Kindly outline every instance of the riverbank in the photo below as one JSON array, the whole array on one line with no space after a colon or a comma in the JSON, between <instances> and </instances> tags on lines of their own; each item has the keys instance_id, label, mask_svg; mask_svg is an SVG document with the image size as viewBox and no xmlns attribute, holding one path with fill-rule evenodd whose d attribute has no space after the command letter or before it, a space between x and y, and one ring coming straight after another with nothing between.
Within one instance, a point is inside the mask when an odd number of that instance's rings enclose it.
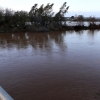
<instances>
[{"instance_id":1,"label":"riverbank","mask_svg":"<svg viewBox=\"0 0 100 100\"><path fill-rule=\"evenodd\" d=\"M98 25L93 23L92 25L91 22L88 26L82 25L76 25L72 26L68 25L63 25L53 26L53 25L45 27L46 26L40 26L38 27L30 25L27 25L22 28L20 27L15 27L1 26L0 29L0 33L16 32L43 32L56 31L60 31L75 30L93 30L100 29L100 24L98 24Z\"/></svg>"},{"instance_id":2,"label":"riverbank","mask_svg":"<svg viewBox=\"0 0 100 100\"><path fill-rule=\"evenodd\" d=\"M67 30L93 30L100 29L100 24L96 25L97 24L89 24L88 26L80 25L73 26L69 26L63 27Z\"/></svg>"}]
</instances>

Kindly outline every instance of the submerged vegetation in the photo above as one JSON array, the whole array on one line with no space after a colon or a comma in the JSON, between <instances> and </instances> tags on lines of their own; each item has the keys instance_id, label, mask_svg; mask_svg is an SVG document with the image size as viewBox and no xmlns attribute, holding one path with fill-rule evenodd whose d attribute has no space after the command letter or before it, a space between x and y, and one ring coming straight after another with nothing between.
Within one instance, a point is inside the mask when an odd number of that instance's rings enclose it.
<instances>
[{"instance_id":1,"label":"submerged vegetation","mask_svg":"<svg viewBox=\"0 0 100 100\"><path fill-rule=\"evenodd\" d=\"M49 31L64 30L85 29L100 29L100 24L97 25L95 22L98 21L95 17L85 18L81 15L77 16L78 17L71 16L69 20L66 16L65 18L65 16L68 11L69 7L68 5L67 7L67 2L64 2L62 6L60 7L59 11L55 13L54 11L53 13L53 8L54 4L52 3L53 4L48 3L47 5L43 5L43 4L39 7L38 8L38 4L34 4L29 12L23 11L14 11L10 9L4 9L0 8L0 32L17 32L22 31L20 32L27 31ZM77 25L73 26L68 25L67 26L66 21L70 21L70 22L72 21L77 22ZM87 26L84 25L84 21L86 21L90 24Z\"/></svg>"}]
</instances>

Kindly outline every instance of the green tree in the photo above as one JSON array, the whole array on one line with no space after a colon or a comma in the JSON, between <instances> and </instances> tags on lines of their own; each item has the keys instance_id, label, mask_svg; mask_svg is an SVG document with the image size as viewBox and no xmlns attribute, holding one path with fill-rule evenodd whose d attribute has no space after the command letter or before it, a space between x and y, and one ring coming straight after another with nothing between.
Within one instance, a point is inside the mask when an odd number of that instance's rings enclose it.
<instances>
[{"instance_id":1,"label":"green tree","mask_svg":"<svg viewBox=\"0 0 100 100\"><path fill-rule=\"evenodd\" d=\"M90 24L95 24L96 20L97 19L93 16L94 17L90 16L88 20Z\"/></svg>"},{"instance_id":2,"label":"green tree","mask_svg":"<svg viewBox=\"0 0 100 100\"><path fill-rule=\"evenodd\" d=\"M37 6L39 5L35 4L34 5L31 9L29 13L31 23L33 24L33 22L35 26L39 25L46 26L47 23L50 23L50 20L54 13L53 11L52 13L52 9L54 4L50 4L48 3L45 7L43 4L38 8Z\"/></svg>"},{"instance_id":3,"label":"green tree","mask_svg":"<svg viewBox=\"0 0 100 100\"><path fill-rule=\"evenodd\" d=\"M82 25L80 26L84 25L84 16L82 15L78 15L77 19L78 25Z\"/></svg>"},{"instance_id":4,"label":"green tree","mask_svg":"<svg viewBox=\"0 0 100 100\"><path fill-rule=\"evenodd\" d=\"M1 7L0 10L0 26L4 24L4 11Z\"/></svg>"},{"instance_id":5,"label":"green tree","mask_svg":"<svg viewBox=\"0 0 100 100\"><path fill-rule=\"evenodd\" d=\"M42 4L38 10L38 15L39 15L41 19L41 23L43 26L47 26L46 25L51 23L51 18L52 18L54 13L52 9L54 4L53 3L51 4L48 3L46 6L43 5Z\"/></svg>"},{"instance_id":6,"label":"green tree","mask_svg":"<svg viewBox=\"0 0 100 100\"><path fill-rule=\"evenodd\" d=\"M13 25L14 27L18 27L22 29L25 27L25 23L29 21L29 17L28 12L24 11L18 11L14 13L13 18Z\"/></svg>"},{"instance_id":7,"label":"green tree","mask_svg":"<svg viewBox=\"0 0 100 100\"><path fill-rule=\"evenodd\" d=\"M29 16L31 24L33 25L33 22L36 26L36 21L38 10L37 5L38 7L38 4L34 4L34 7L33 5L29 13Z\"/></svg>"},{"instance_id":8,"label":"green tree","mask_svg":"<svg viewBox=\"0 0 100 100\"><path fill-rule=\"evenodd\" d=\"M74 19L74 16L71 16L72 19Z\"/></svg>"},{"instance_id":9,"label":"green tree","mask_svg":"<svg viewBox=\"0 0 100 100\"><path fill-rule=\"evenodd\" d=\"M62 21L65 22L66 22L66 21L65 17L64 17L67 12L69 8L69 6L67 6L67 2L64 2L60 9L58 13L55 14L54 20L58 26L62 26Z\"/></svg>"},{"instance_id":10,"label":"green tree","mask_svg":"<svg viewBox=\"0 0 100 100\"><path fill-rule=\"evenodd\" d=\"M14 13L10 8L9 10L8 8L4 10L5 14L4 12L4 22L6 27L10 27L11 29L12 25L12 21L13 13Z\"/></svg>"}]
</instances>

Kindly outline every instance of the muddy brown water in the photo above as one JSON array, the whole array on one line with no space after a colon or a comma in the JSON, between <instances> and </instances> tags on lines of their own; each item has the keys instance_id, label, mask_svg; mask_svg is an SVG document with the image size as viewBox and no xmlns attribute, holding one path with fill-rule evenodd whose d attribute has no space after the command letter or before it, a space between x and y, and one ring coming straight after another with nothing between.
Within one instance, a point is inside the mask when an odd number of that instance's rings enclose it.
<instances>
[{"instance_id":1,"label":"muddy brown water","mask_svg":"<svg viewBox=\"0 0 100 100\"><path fill-rule=\"evenodd\" d=\"M75 31L65 32L59 32L37 33L0 33L0 86L1 86L16 100L100 100L100 31L90 31L86 30L88 31L73 32Z\"/></svg>"}]
</instances>

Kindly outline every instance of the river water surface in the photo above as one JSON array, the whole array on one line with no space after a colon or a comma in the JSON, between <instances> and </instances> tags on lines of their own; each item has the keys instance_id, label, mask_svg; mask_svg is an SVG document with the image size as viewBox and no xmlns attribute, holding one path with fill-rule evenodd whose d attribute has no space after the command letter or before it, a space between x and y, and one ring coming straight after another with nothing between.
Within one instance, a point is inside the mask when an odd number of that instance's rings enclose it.
<instances>
[{"instance_id":1,"label":"river water surface","mask_svg":"<svg viewBox=\"0 0 100 100\"><path fill-rule=\"evenodd\" d=\"M86 30L88 31L72 32L59 32L37 33L4 33L0 34L0 86L1 86L16 100L100 100L100 31L90 31Z\"/></svg>"}]
</instances>

